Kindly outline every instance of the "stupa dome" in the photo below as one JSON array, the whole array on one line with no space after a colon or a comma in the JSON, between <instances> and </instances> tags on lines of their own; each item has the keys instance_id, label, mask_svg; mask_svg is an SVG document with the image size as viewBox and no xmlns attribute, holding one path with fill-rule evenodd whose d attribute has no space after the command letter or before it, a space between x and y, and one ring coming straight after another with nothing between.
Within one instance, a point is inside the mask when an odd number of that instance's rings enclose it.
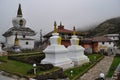
<instances>
[{"instance_id":1,"label":"stupa dome","mask_svg":"<svg viewBox=\"0 0 120 80\"><path fill-rule=\"evenodd\" d=\"M20 3L18 9L17 13L17 17L16 17L12 19L13 27L25 27L26 21L22 16L24 16L22 14L21 5Z\"/></svg>"},{"instance_id":2,"label":"stupa dome","mask_svg":"<svg viewBox=\"0 0 120 80\"><path fill-rule=\"evenodd\" d=\"M13 27L9 29L8 28L8 32L7 30L3 35L3 36L8 37L12 35L15 35L17 31L18 36L19 35L33 36L36 35L35 31L29 28L30 27L25 27L26 23L26 21L23 17L20 3L19 5L17 13L17 16L16 17L12 19Z\"/></svg>"},{"instance_id":3,"label":"stupa dome","mask_svg":"<svg viewBox=\"0 0 120 80\"><path fill-rule=\"evenodd\" d=\"M20 17L15 17L17 18L13 18L12 23L13 23L13 27L25 27L26 23L26 20L24 18Z\"/></svg>"}]
</instances>

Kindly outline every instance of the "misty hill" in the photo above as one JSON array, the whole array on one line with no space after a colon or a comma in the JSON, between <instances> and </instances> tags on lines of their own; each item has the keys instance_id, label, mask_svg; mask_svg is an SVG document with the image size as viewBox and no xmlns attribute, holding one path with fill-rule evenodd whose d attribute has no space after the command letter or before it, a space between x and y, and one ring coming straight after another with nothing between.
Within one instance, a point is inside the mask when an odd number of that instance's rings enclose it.
<instances>
[{"instance_id":1,"label":"misty hill","mask_svg":"<svg viewBox=\"0 0 120 80\"><path fill-rule=\"evenodd\" d=\"M109 34L120 33L120 17L116 18L113 18L105 21L99 25L95 28L91 30L88 32L88 36L100 36L105 34Z\"/></svg>"}]
</instances>

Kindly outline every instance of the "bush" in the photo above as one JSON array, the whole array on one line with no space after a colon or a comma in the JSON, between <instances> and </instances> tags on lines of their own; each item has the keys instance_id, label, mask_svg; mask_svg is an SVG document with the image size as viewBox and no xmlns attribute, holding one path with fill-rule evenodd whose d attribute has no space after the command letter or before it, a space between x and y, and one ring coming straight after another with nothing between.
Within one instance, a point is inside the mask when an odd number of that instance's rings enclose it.
<instances>
[{"instance_id":1,"label":"bush","mask_svg":"<svg viewBox=\"0 0 120 80\"><path fill-rule=\"evenodd\" d=\"M67 75L63 74L65 73L60 73L58 76L58 78L63 79L67 78Z\"/></svg>"},{"instance_id":2,"label":"bush","mask_svg":"<svg viewBox=\"0 0 120 80\"><path fill-rule=\"evenodd\" d=\"M38 70L44 71L52 69L54 66L51 64L41 64L38 66Z\"/></svg>"},{"instance_id":3,"label":"bush","mask_svg":"<svg viewBox=\"0 0 120 80\"><path fill-rule=\"evenodd\" d=\"M68 77L66 76L61 68L58 69L58 70L51 72L40 75L37 75L36 78L38 80L42 80L53 79L54 80L60 78L58 79L63 79Z\"/></svg>"},{"instance_id":4,"label":"bush","mask_svg":"<svg viewBox=\"0 0 120 80\"><path fill-rule=\"evenodd\" d=\"M34 64L34 63L38 64L42 61L41 60L45 58L45 54L44 53L40 53L38 54L30 54L26 55L28 54L22 55L20 55L8 56L8 60L9 59L20 61L25 63Z\"/></svg>"},{"instance_id":5,"label":"bush","mask_svg":"<svg viewBox=\"0 0 120 80\"><path fill-rule=\"evenodd\" d=\"M48 79L47 75L37 75L36 78L38 80L47 80Z\"/></svg>"},{"instance_id":6,"label":"bush","mask_svg":"<svg viewBox=\"0 0 120 80\"><path fill-rule=\"evenodd\" d=\"M120 53L119 53L115 55L117 56L115 57L120 57Z\"/></svg>"},{"instance_id":7,"label":"bush","mask_svg":"<svg viewBox=\"0 0 120 80\"><path fill-rule=\"evenodd\" d=\"M34 74L34 69L32 69L28 71L27 74Z\"/></svg>"},{"instance_id":8,"label":"bush","mask_svg":"<svg viewBox=\"0 0 120 80\"><path fill-rule=\"evenodd\" d=\"M36 68L37 72L43 71L46 71L54 68L55 67L51 64L37 64L37 68L36 66L37 70ZM31 69L26 73L29 74L34 74L34 69L33 68Z\"/></svg>"}]
</instances>

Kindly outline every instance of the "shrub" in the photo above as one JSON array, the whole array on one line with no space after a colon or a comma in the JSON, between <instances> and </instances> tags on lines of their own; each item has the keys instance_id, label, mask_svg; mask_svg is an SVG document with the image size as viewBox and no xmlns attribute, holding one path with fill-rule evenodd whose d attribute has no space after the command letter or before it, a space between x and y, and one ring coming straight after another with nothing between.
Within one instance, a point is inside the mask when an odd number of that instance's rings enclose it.
<instances>
[{"instance_id":1,"label":"shrub","mask_svg":"<svg viewBox=\"0 0 120 80\"><path fill-rule=\"evenodd\" d=\"M38 80L44 80L51 79L55 80L59 78L59 79L63 79L68 77L65 75L64 74L63 69L59 68L59 69L55 71L49 72L46 73L41 75L37 75L36 78Z\"/></svg>"},{"instance_id":2,"label":"shrub","mask_svg":"<svg viewBox=\"0 0 120 80\"><path fill-rule=\"evenodd\" d=\"M37 65L36 69L37 67L37 72L50 70L51 69L55 67L51 64L37 64ZM34 69L33 68L31 69L26 73L29 74L33 74L34 73Z\"/></svg>"},{"instance_id":3,"label":"shrub","mask_svg":"<svg viewBox=\"0 0 120 80\"><path fill-rule=\"evenodd\" d=\"M47 75L37 75L36 78L38 80L47 80L48 79Z\"/></svg>"},{"instance_id":4,"label":"shrub","mask_svg":"<svg viewBox=\"0 0 120 80\"><path fill-rule=\"evenodd\" d=\"M119 53L115 55L117 56L115 57L120 57L120 53Z\"/></svg>"},{"instance_id":5,"label":"shrub","mask_svg":"<svg viewBox=\"0 0 120 80\"><path fill-rule=\"evenodd\" d=\"M32 69L28 71L27 74L34 74L34 69Z\"/></svg>"},{"instance_id":6,"label":"shrub","mask_svg":"<svg viewBox=\"0 0 120 80\"><path fill-rule=\"evenodd\" d=\"M20 61L25 63L34 64L34 63L38 64L42 61L41 60L45 58L45 54L41 53L37 54L30 54L26 55L28 54L22 55L20 55L8 56L8 60L9 59Z\"/></svg>"},{"instance_id":7,"label":"shrub","mask_svg":"<svg viewBox=\"0 0 120 80\"><path fill-rule=\"evenodd\" d=\"M51 64L38 64L38 68L36 68L40 71L44 71L52 69L54 66Z\"/></svg>"}]
</instances>

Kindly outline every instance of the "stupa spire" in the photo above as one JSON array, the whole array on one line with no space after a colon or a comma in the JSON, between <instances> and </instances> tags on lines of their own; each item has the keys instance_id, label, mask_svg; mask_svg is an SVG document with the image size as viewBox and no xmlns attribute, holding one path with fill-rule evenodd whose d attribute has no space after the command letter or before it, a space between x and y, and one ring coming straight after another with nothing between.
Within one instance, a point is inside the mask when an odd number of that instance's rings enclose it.
<instances>
[{"instance_id":1,"label":"stupa spire","mask_svg":"<svg viewBox=\"0 0 120 80\"><path fill-rule=\"evenodd\" d=\"M54 33L57 33L57 30L56 25L57 27L56 20L54 23Z\"/></svg>"},{"instance_id":2,"label":"stupa spire","mask_svg":"<svg viewBox=\"0 0 120 80\"><path fill-rule=\"evenodd\" d=\"M76 30L74 25L73 30L73 35L76 35Z\"/></svg>"},{"instance_id":3,"label":"stupa spire","mask_svg":"<svg viewBox=\"0 0 120 80\"><path fill-rule=\"evenodd\" d=\"M22 12L21 5L20 3L18 9L17 13L17 17L22 17Z\"/></svg>"}]
</instances>

